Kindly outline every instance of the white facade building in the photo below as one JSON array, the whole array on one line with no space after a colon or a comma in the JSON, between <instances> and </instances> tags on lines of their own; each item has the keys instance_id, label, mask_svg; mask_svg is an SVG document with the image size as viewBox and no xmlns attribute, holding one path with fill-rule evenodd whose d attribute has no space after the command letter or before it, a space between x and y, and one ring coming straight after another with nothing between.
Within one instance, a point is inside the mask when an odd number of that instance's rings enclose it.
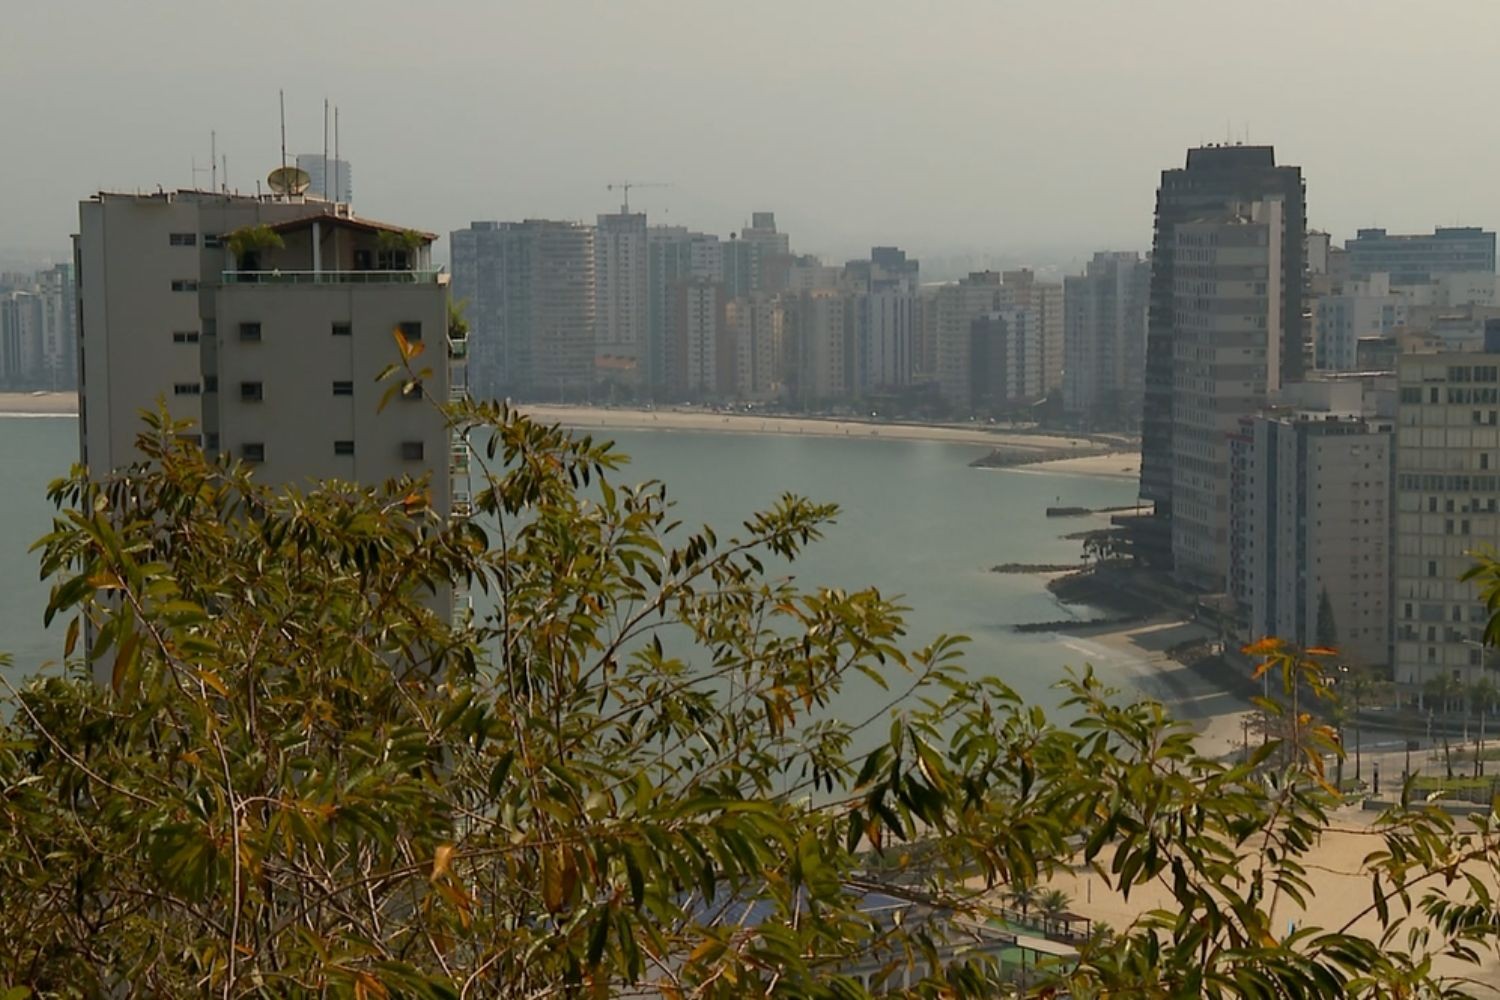
<instances>
[{"instance_id":1,"label":"white facade building","mask_svg":"<svg viewBox=\"0 0 1500 1000\"><path fill-rule=\"evenodd\" d=\"M393 331L426 344L424 391L440 401L461 386L464 345L447 341L448 276L429 267L430 235L354 218L343 207L312 200L170 192L144 196L104 193L81 203L76 255L79 262L81 380L79 419L82 459L96 477L139 458L134 441L143 426L139 415L163 397L173 418L189 420L210 456L226 454L254 465L260 481L305 486L312 480L334 478L371 484L398 477L431 474L432 505L441 513L451 509L454 455L442 414L419 398L400 399L376 413L386 385L374 381L383 367L400 357ZM262 238L234 255L231 233L253 225Z\"/></svg>"},{"instance_id":2,"label":"white facade building","mask_svg":"<svg viewBox=\"0 0 1500 1000\"><path fill-rule=\"evenodd\" d=\"M1408 299L1391 288L1388 275L1379 272L1366 279L1345 282L1340 291L1318 297L1314 304L1314 355L1316 368L1325 371L1351 371L1357 369L1357 345L1360 338L1385 336L1407 323Z\"/></svg>"},{"instance_id":3,"label":"white facade building","mask_svg":"<svg viewBox=\"0 0 1500 1000\"><path fill-rule=\"evenodd\" d=\"M962 412L971 411L972 380L970 358L973 321L998 308L1001 276L996 272L974 272L957 283L940 286L933 295L932 339L937 381L940 394L949 405Z\"/></svg>"},{"instance_id":4,"label":"white facade building","mask_svg":"<svg viewBox=\"0 0 1500 1000\"><path fill-rule=\"evenodd\" d=\"M1390 509L1394 414L1378 415L1365 405L1359 380L1289 385L1280 404L1262 414L1242 419L1240 431L1231 441L1232 473L1231 521L1233 530L1230 587L1252 640L1273 636L1307 647L1332 634L1343 655L1366 666L1389 663ZM1332 620L1321 621L1325 603Z\"/></svg>"},{"instance_id":5,"label":"white facade building","mask_svg":"<svg viewBox=\"0 0 1500 1000\"><path fill-rule=\"evenodd\" d=\"M1043 394L1061 389L1063 382L1065 339L1065 303L1063 286L1059 283L1038 281L1033 271L1026 268L1004 272L998 304L1004 306L1016 306L1033 310L1040 325L1040 357Z\"/></svg>"},{"instance_id":6,"label":"white facade building","mask_svg":"<svg viewBox=\"0 0 1500 1000\"><path fill-rule=\"evenodd\" d=\"M631 384L642 381L642 357L648 345L649 307L649 265L646 218L645 213L622 213L598 215L595 239L595 356L602 373L616 376Z\"/></svg>"},{"instance_id":7,"label":"white facade building","mask_svg":"<svg viewBox=\"0 0 1500 1000\"><path fill-rule=\"evenodd\" d=\"M1064 282L1064 363L1063 390L1064 410L1070 415L1091 425L1133 427L1139 424L1142 404L1150 265L1135 252L1101 252L1094 255L1083 276L1068 276Z\"/></svg>"}]
</instances>

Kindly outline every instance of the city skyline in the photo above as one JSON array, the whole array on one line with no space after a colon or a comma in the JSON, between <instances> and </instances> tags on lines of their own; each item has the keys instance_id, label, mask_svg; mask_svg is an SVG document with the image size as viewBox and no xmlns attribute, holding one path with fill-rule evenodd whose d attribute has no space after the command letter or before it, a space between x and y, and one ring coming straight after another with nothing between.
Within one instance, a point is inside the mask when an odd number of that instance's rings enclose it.
<instances>
[{"instance_id":1,"label":"city skyline","mask_svg":"<svg viewBox=\"0 0 1500 1000\"><path fill-rule=\"evenodd\" d=\"M127 9L89 3L93 32L75 33L76 13L38 5L12 12L10 24L22 44L0 71L0 85L14 95L55 69L37 60L66 40L73 57L68 85L49 89L47 101L14 102L7 115L20 148L48 151L0 164L0 183L15 196L0 214L0 253L63 251L76 198L93 191L168 188L208 182L209 132L215 130L232 185L247 192L280 160L276 90L287 90L288 155L322 147L324 97L342 108L341 155L360 169L360 212L415 220L440 233L481 218L590 219L619 205L607 184L628 180L670 182L673 187L640 191L635 206L655 221L723 233L744 224L753 209L772 209L809 251L839 260L878 244L900 245L927 261L949 254L1010 252L1081 267L1094 250L1149 246L1149 192L1158 170L1184 147L1208 141L1270 142L1317 187L1309 221L1344 238L1371 224L1406 233L1464 221L1494 229L1497 215L1483 196L1490 140L1478 133L1464 158L1444 154L1462 120L1451 96L1483 87L1484 41L1500 23L1500 10L1474 2L1455 9L1441 73L1408 73L1396 88L1381 63L1410 57L1409 40L1429 19L1406 5L1264 5L1262 17L1297 19L1275 46L1226 45L1235 15L1172 0L1129 6L1075 2L1061 12L1039 3L945 5L939 17L888 4L862 4L858 20L839 7L758 6L756 16L662 3L539 5L500 10L457 2L436 22L428 10L378 3L357 18L329 10L348 42L330 51L317 32L284 32L282 22L229 11L176 17L183 4L162 1ZM137 72L117 59L122 47L151 51L155 25L168 22L182 35L169 71ZM1069 58L1054 60L1057 45L1014 45L1016 37L1066 43ZM192 79L237 79L235 87L187 86ZM748 86L742 66L771 67ZM569 50L566 70L543 58ZM392 63L439 71L392 73ZM1390 143L1391 121L1401 121L1401 142Z\"/></svg>"}]
</instances>

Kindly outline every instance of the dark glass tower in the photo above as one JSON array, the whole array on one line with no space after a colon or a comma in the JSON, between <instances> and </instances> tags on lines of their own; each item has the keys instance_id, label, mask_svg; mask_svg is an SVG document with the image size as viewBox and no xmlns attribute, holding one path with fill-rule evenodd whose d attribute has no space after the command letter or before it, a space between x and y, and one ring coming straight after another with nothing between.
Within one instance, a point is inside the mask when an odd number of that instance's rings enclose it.
<instances>
[{"instance_id":1,"label":"dark glass tower","mask_svg":"<svg viewBox=\"0 0 1500 1000\"><path fill-rule=\"evenodd\" d=\"M1155 503L1154 529L1141 533L1142 554L1157 566L1170 566L1170 530L1173 460L1175 227L1178 223L1229 210L1233 205L1279 195L1284 203L1285 232L1282 253L1282 328L1285 338L1280 354L1282 383L1301 379L1304 363L1305 192L1299 166L1276 166L1273 146L1203 146L1188 150L1185 168L1164 170L1157 196L1151 275L1144 392L1140 496Z\"/></svg>"}]
</instances>

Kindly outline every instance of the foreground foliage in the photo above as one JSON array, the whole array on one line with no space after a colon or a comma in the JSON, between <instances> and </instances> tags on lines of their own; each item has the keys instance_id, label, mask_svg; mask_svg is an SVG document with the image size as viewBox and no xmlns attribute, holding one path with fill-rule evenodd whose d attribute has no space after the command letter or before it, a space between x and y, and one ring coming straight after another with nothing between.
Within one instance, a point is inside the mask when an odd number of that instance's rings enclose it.
<instances>
[{"instance_id":1,"label":"foreground foliage","mask_svg":"<svg viewBox=\"0 0 1500 1000\"><path fill-rule=\"evenodd\" d=\"M952 639L908 650L899 607L882 593L802 589L780 573L836 512L788 495L727 539L675 526L662 485L621 486L613 450L493 406L466 404L451 416L487 457L473 520L440 521L419 482L272 494L238 468L213 465L161 418L141 441L147 462L102 484L76 474L52 488L61 513L39 550L54 587L46 616L69 616L69 656L90 636L88 662L19 692L0 740L0 979L47 996L742 996L995 995L1014 971L953 947L942 929L977 924L1068 866L1091 865L1107 887L1165 886L1176 903L1091 942L1023 988L1095 996L1460 996L1465 982L1435 973L1432 956L1472 960L1494 953L1496 842L1487 820L1459 829L1443 813L1419 807L1383 818L1383 847L1365 860L1376 941L1341 928L1285 930L1288 913L1308 892L1304 860L1337 803L1316 754L1270 742L1246 763L1208 760L1156 704L1122 705L1086 674L1066 686L1072 726L1056 726L997 680L963 675ZM857 888L914 898L945 920L896 923L866 913ZM1258 650L1281 676L1316 681L1316 662L1274 642ZM852 683L885 687L889 704L863 718L844 717ZM457 625L439 611L456 585L473 590L475 613Z\"/></svg>"}]
</instances>

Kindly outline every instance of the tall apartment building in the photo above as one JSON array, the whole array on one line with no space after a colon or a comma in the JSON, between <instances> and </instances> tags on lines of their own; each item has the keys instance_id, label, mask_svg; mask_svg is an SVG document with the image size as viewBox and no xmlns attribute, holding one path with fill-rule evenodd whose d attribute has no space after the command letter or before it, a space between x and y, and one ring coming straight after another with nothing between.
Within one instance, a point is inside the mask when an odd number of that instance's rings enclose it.
<instances>
[{"instance_id":1,"label":"tall apartment building","mask_svg":"<svg viewBox=\"0 0 1500 1000\"><path fill-rule=\"evenodd\" d=\"M848 396L852 380L851 345L853 329L851 296L845 291L832 288L821 288L786 296L786 338L789 344L787 397L790 401L803 407L814 407Z\"/></svg>"},{"instance_id":2,"label":"tall apartment building","mask_svg":"<svg viewBox=\"0 0 1500 1000\"><path fill-rule=\"evenodd\" d=\"M1282 383L1282 352L1289 344L1282 328L1285 272L1280 258L1286 247L1284 202L1273 196L1195 221L1179 221L1174 227L1174 364L1171 550L1178 580L1211 592L1224 590L1229 563L1229 435L1237 431L1241 417L1258 412Z\"/></svg>"},{"instance_id":3,"label":"tall apartment building","mask_svg":"<svg viewBox=\"0 0 1500 1000\"><path fill-rule=\"evenodd\" d=\"M1496 274L1496 234L1477 227L1439 227L1431 234L1396 235L1379 228L1359 229L1355 238L1346 242L1351 278L1366 279L1376 273L1386 273L1393 285L1418 285L1432 283L1439 275L1468 272Z\"/></svg>"},{"instance_id":4,"label":"tall apartment building","mask_svg":"<svg viewBox=\"0 0 1500 1000\"><path fill-rule=\"evenodd\" d=\"M311 181L308 193L322 200L348 204L352 203L352 179L349 160L327 157L323 154L309 154L296 155L296 166L308 173Z\"/></svg>"},{"instance_id":5,"label":"tall apartment building","mask_svg":"<svg viewBox=\"0 0 1500 1000\"><path fill-rule=\"evenodd\" d=\"M1382 666L1390 662L1391 498L1394 413L1367 404L1360 380L1295 384L1286 388L1277 404L1261 414L1243 418L1231 444L1231 546L1230 588L1252 641L1271 635L1307 647L1332 631L1343 654L1358 663ZM1326 606L1332 621L1321 621Z\"/></svg>"},{"instance_id":6,"label":"tall apartment building","mask_svg":"<svg viewBox=\"0 0 1500 1000\"><path fill-rule=\"evenodd\" d=\"M164 398L173 417L191 419L209 455L225 454L254 465L261 482L304 485L310 480L332 478L369 483L430 473L434 507L450 510L454 450L442 415L415 395L376 411L386 386L375 382L379 372L399 356L393 332L426 343L424 390L441 401L462 384L463 345L447 340L448 275L430 267L430 235L355 217L345 207L319 201L182 191L143 195L102 193L80 204L80 232L75 238L79 296L80 428L82 460L99 476L139 458L133 442L142 427L140 413Z\"/></svg>"},{"instance_id":7,"label":"tall apartment building","mask_svg":"<svg viewBox=\"0 0 1500 1000\"><path fill-rule=\"evenodd\" d=\"M15 389L68 389L77 385L76 362L77 297L72 264L60 264L31 276L17 275L10 289L0 293L0 385Z\"/></svg>"},{"instance_id":8,"label":"tall apartment building","mask_svg":"<svg viewBox=\"0 0 1500 1000\"><path fill-rule=\"evenodd\" d=\"M1403 354L1398 360L1399 397L1396 448L1396 517L1394 678L1406 693L1421 697L1426 683L1442 675L1472 683L1482 665L1479 645L1489 614L1473 583L1460 581L1476 549L1494 544L1500 530L1500 345L1495 336L1484 353Z\"/></svg>"},{"instance_id":9,"label":"tall apartment building","mask_svg":"<svg viewBox=\"0 0 1500 1000\"><path fill-rule=\"evenodd\" d=\"M649 340L649 259L645 213L630 213L623 211L619 213L598 215L595 238L596 328L594 342L596 362L603 373L633 385L641 383L646 366L641 362Z\"/></svg>"},{"instance_id":10,"label":"tall apartment building","mask_svg":"<svg viewBox=\"0 0 1500 1000\"><path fill-rule=\"evenodd\" d=\"M1315 368L1326 371L1349 371L1357 368L1357 345L1362 338L1387 336L1398 327L1405 325L1407 317L1407 298L1392 291L1388 276L1383 273L1376 273L1365 279L1347 281L1339 290L1317 297L1313 303Z\"/></svg>"},{"instance_id":11,"label":"tall apartment building","mask_svg":"<svg viewBox=\"0 0 1500 1000\"><path fill-rule=\"evenodd\" d=\"M1094 254L1083 275L1064 278L1064 367L1063 398L1065 412L1089 426L1132 428L1139 424L1142 401L1146 340L1146 325L1150 275L1149 266L1136 252L1101 252Z\"/></svg>"},{"instance_id":12,"label":"tall apartment building","mask_svg":"<svg viewBox=\"0 0 1500 1000\"><path fill-rule=\"evenodd\" d=\"M972 328L973 321L999 308L1001 277L997 272L973 272L957 283L940 286L934 294L932 334L937 382L940 395L950 407L966 411L972 399L972 368L971 364Z\"/></svg>"},{"instance_id":13,"label":"tall apartment building","mask_svg":"<svg viewBox=\"0 0 1500 1000\"><path fill-rule=\"evenodd\" d=\"M1282 341L1278 348L1279 376L1285 382L1300 380L1303 370L1303 285L1306 248L1304 193L1300 167L1277 166L1272 146L1207 146L1188 150L1185 168L1163 170L1157 201L1152 257L1142 424L1141 496L1154 502L1159 527L1165 529L1150 537L1160 540L1169 537L1173 508L1173 488L1175 407L1177 314L1176 228L1180 224L1272 195L1282 198L1283 233L1279 262L1278 328ZM1160 565L1170 560L1170 553L1158 550L1150 555Z\"/></svg>"},{"instance_id":14,"label":"tall apartment building","mask_svg":"<svg viewBox=\"0 0 1500 1000\"><path fill-rule=\"evenodd\" d=\"M721 282L725 265L721 244L716 236L691 231L681 226L648 226L646 236L647 262L647 327L642 365L646 384L659 393L669 391L673 383L670 352L673 336L672 323L678 314L674 304L678 285L691 280Z\"/></svg>"},{"instance_id":15,"label":"tall apartment building","mask_svg":"<svg viewBox=\"0 0 1500 1000\"><path fill-rule=\"evenodd\" d=\"M741 230L740 241L753 246L757 249L759 259L763 261L773 257L785 257L790 256L789 235L777 230L774 212L758 211L752 213L751 224Z\"/></svg>"},{"instance_id":16,"label":"tall apartment building","mask_svg":"<svg viewBox=\"0 0 1500 1000\"><path fill-rule=\"evenodd\" d=\"M32 388L35 373L41 369L42 311L39 297L34 291L10 291L0 295L0 385L9 388Z\"/></svg>"},{"instance_id":17,"label":"tall apartment building","mask_svg":"<svg viewBox=\"0 0 1500 1000\"><path fill-rule=\"evenodd\" d=\"M725 323L733 353L732 385L726 388L738 399L764 401L776 398L782 392L784 376L785 310L779 296L759 292L729 300L725 307Z\"/></svg>"},{"instance_id":18,"label":"tall apartment building","mask_svg":"<svg viewBox=\"0 0 1500 1000\"><path fill-rule=\"evenodd\" d=\"M972 321L971 328L969 410L978 413L1000 414L1034 402L1044 394L1043 366L1046 350L1043 326L1035 309L1004 305Z\"/></svg>"},{"instance_id":19,"label":"tall apartment building","mask_svg":"<svg viewBox=\"0 0 1500 1000\"><path fill-rule=\"evenodd\" d=\"M895 247L875 247L868 261L852 261L846 267L846 276L853 293L854 326L853 335L853 389L860 394L865 395L906 387L912 382L919 262Z\"/></svg>"},{"instance_id":20,"label":"tall apartment building","mask_svg":"<svg viewBox=\"0 0 1500 1000\"><path fill-rule=\"evenodd\" d=\"M719 282L706 278L692 278L676 285L673 290L673 320L671 324L668 368L671 391L692 399L710 398L724 394L734 381L735 356L728 335L723 287Z\"/></svg>"},{"instance_id":21,"label":"tall apartment building","mask_svg":"<svg viewBox=\"0 0 1500 1000\"><path fill-rule=\"evenodd\" d=\"M1024 269L1004 271L999 301L1001 305L1027 308L1034 311L1040 324L1040 341L1043 393L1061 389L1063 380L1065 328L1065 303L1063 286L1057 283L1037 281L1033 271Z\"/></svg>"},{"instance_id":22,"label":"tall apartment building","mask_svg":"<svg viewBox=\"0 0 1500 1000\"><path fill-rule=\"evenodd\" d=\"M523 222L476 222L451 234L455 298L465 303L470 329L473 392L487 397L574 398L590 393L595 380L596 293L594 228L578 223L530 219Z\"/></svg>"}]
</instances>

